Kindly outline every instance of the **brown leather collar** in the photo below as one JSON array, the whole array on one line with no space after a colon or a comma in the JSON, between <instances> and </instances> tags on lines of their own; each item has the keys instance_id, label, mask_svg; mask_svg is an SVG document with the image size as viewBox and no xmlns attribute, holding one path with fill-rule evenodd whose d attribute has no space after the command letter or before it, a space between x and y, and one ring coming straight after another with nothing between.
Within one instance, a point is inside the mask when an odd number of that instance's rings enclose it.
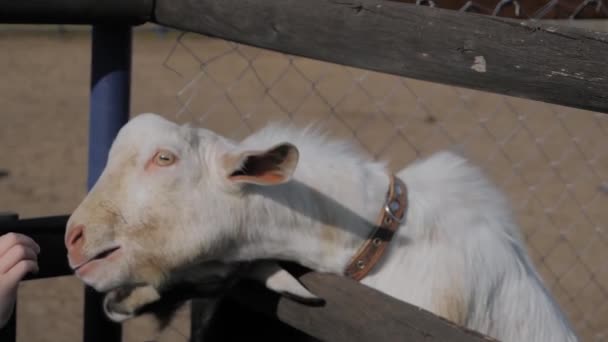
<instances>
[{"instance_id":1,"label":"brown leather collar","mask_svg":"<svg viewBox=\"0 0 608 342\"><path fill-rule=\"evenodd\" d=\"M405 217L405 212L407 208L407 189L405 184L397 177L392 175L386 201L380 214L375 229L350 261L346 268L345 275L357 281L365 277L381 258L396 231L403 222Z\"/></svg>"}]
</instances>

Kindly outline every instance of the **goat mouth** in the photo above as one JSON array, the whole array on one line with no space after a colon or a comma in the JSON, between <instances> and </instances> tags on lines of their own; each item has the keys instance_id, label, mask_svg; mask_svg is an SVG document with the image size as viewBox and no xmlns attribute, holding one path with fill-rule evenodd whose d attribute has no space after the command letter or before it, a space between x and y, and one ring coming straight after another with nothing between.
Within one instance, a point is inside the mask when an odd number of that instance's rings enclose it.
<instances>
[{"instance_id":1,"label":"goat mouth","mask_svg":"<svg viewBox=\"0 0 608 342\"><path fill-rule=\"evenodd\" d=\"M121 246L115 246L102 251L97 254L91 258L74 267L73 270L78 273L83 273L89 268L93 265L105 259L107 259L116 254L120 250Z\"/></svg>"}]
</instances>

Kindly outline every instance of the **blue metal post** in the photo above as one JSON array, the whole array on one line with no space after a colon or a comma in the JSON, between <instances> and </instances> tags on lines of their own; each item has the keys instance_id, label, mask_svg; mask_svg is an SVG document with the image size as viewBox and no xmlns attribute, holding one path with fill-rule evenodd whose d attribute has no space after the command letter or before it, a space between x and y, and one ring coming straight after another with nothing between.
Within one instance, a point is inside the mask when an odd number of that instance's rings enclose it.
<instances>
[{"instance_id":1,"label":"blue metal post","mask_svg":"<svg viewBox=\"0 0 608 342\"><path fill-rule=\"evenodd\" d=\"M101 174L107 162L107 156L112 143L120 129L129 120L130 94L130 82L132 30L130 26L122 25L94 26L92 34L91 92L90 97L89 153L88 188L91 189ZM106 318L102 309L102 297L91 288L85 288L84 342L108 342L121 340L121 327Z\"/></svg>"}]
</instances>

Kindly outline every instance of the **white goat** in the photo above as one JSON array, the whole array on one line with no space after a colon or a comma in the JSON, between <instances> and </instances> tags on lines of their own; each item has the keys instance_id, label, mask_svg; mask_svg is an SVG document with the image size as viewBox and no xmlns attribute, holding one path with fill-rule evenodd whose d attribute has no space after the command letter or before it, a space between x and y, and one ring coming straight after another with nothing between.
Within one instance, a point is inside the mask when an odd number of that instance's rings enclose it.
<instances>
[{"instance_id":1,"label":"white goat","mask_svg":"<svg viewBox=\"0 0 608 342\"><path fill-rule=\"evenodd\" d=\"M207 285L233 272L232 265L242 261L277 259L296 262L316 271L343 274L346 266L373 229L385 201L391 175L384 164L367 159L347 143L331 140L310 129L300 130L279 126L268 126L238 143L201 128L177 125L157 115L148 113L137 116L122 128L111 150L107 166L98 182L71 217L66 234L70 263L82 280L100 291L109 292L106 310L116 320L128 319L140 306L157 300L162 289L190 277ZM449 152L440 152L405 168L396 174L406 185L409 203L405 218L382 259L361 282L399 299L416 305L461 325L506 342L541 341L576 341L576 337L560 310L544 287L529 258L505 199L480 170L461 157ZM272 289L305 297L314 297L285 272L268 263L265 272L258 276ZM117 294L119 288L137 287L126 299Z\"/></svg>"}]
</instances>

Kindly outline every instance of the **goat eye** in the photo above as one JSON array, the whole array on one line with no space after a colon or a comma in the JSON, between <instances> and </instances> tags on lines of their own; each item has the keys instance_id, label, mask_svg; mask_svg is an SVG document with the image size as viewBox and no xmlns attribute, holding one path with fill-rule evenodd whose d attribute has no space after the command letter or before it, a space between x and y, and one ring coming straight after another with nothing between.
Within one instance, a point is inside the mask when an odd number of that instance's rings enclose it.
<instances>
[{"instance_id":1,"label":"goat eye","mask_svg":"<svg viewBox=\"0 0 608 342\"><path fill-rule=\"evenodd\" d=\"M154 158L154 163L158 165L159 166L167 166L171 165L176 161L176 157L175 156L172 152L164 150L160 150L162 151L157 152Z\"/></svg>"}]
</instances>

